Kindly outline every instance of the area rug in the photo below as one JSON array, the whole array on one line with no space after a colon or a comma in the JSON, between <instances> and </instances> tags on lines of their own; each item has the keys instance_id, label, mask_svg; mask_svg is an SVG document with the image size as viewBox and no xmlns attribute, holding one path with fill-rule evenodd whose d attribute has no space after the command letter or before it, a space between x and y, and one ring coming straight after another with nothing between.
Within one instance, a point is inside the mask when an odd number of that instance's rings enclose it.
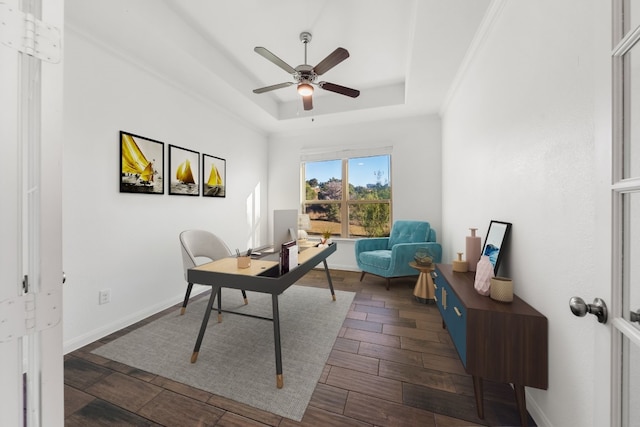
<instances>
[{"instance_id":1,"label":"area rug","mask_svg":"<svg viewBox=\"0 0 640 427\"><path fill-rule=\"evenodd\" d=\"M185 314L181 316L179 309L96 349L92 353L276 414L298 421L302 418L354 297L354 292L336 291L336 301L332 301L330 291L326 289L294 285L279 296L280 324L284 386L281 390L276 387L276 372L272 322L223 312L223 321L218 324L216 311L212 312L196 364L190 361L206 306L208 297L189 304ZM247 292L249 304L244 306L240 290L222 289L222 308L272 318L271 295L252 292Z\"/></svg>"}]
</instances>

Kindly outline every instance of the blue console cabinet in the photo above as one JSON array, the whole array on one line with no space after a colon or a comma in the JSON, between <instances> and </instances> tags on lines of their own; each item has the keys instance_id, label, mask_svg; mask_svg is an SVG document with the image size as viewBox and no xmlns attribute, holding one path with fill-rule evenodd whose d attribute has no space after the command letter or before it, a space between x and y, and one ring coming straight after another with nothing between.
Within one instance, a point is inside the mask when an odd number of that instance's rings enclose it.
<instances>
[{"instance_id":1,"label":"blue console cabinet","mask_svg":"<svg viewBox=\"0 0 640 427\"><path fill-rule=\"evenodd\" d=\"M451 265L437 264L435 270L432 274L435 300L443 320L443 325L448 331L467 373L472 375L478 416L484 419L482 379L486 378L493 381L513 384L522 425L527 426L527 415L525 399L525 386L548 389L548 326L546 317L515 295L512 303L506 303L495 301L488 297L480 295L474 288L474 272L459 273L453 271Z\"/></svg>"}]
</instances>

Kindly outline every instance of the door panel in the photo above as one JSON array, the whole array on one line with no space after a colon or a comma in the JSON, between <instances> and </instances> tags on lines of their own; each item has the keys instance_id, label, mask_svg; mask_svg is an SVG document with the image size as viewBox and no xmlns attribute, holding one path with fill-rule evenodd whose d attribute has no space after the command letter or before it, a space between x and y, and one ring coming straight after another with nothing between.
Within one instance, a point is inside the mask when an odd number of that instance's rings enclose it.
<instances>
[{"instance_id":1,"label":"door panel","mask_svg":"<svg viewBox=\"0 0 640 427\"><path fill-rule=\"evenodd\" d=\"M19 151L17 142L18 136L18 93L16 89L18 85L19 53L0 43L0 112L0 167L4 180L14 183L18 182L19 175L18 158ZM20 295L21 260L20 241L20 223L18 214L21 197L18 185L3 185L2 206L0 213L0 273L0 303L13 299ZM23 426L22 370L23 372L22 339L5 340L0 336L0 357L0 399L2 403L0 411L0 426ZM17 1L8 4L17 7Z\"/></svg>"},{"instance_id":2,"label":"door panel","mask_svg":"<svg viewBox=\"0 0 640 427\"><path fill-rule=\"evenodd\" d=\"M614 28L612 58L613 116L612 161L613 239L612 246L613 262L612 289L614 297L611 313L613 329L611 374L612 378L612 400L611 405L612 425L635 426L640 417L640 328L631 312L640 309L640 18L640 0L613 0L612 4Z\"/></svg>"},{"instance_id":3,"label":"door panel","mask_svg":"<svg viewBox=\"0 0 640 427\"><path fill-rule=\"evenodd\" d=\"M640 309L640 192L623 194L624 227L623 274L623 318L628 321L631 321L631 312L635 312ZM633 322L632 325L640 331L640 322Z\"/></svg>"},{"instance_id":4,"label":"door panel","mask_svg":"<svg viewBox=\"0 0 640 427\"><path fill-rule=\"evenodd\" d=\"M29 276L29 298L35 300L34 309L28 316L23 308L10 318L3 318L0 310L0 365L0 426L60 426L64 425L62 331L62 220L62 181L61 177L62 141L62 100L63 76L61 64L42 63L36 59L2 43L0 49L0 167L4 179L2 205L0 212L0 303L25 308L25 292L22 287L22 277ZM16 23L17 11L27 12L62 31L63 15L63 0L47 0L44 6L40 0L9 0L0 2L3 22ZM24 337L17 333L26 316L34 318L33 326ZM49 303L43 305L37 294L50 293ZM46 317L54 321L42 323L38 321Z\"/></svg>"},{"instance_id":5,"label":"door panel","mask_svg":"<svg viewBox=\"0 0 640 427\"><path fill-rule=\"evenodd\" d=\"M627 373L622 376L623 399L622 403L623 425L628 426L638 425L632 420L640 420L640 347L634 344L626 337L624 337L622 349L624 372Z\"/></svg>"}]
</instances>

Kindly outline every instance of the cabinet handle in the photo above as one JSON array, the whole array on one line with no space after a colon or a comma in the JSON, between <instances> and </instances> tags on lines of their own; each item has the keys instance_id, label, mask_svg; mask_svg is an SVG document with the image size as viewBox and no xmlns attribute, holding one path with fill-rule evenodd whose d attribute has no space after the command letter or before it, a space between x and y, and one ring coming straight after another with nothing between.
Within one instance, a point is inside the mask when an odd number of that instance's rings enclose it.
<instances>
[{"instance_id":1,"label":"cabinet handle","mask_svg":"<svg viewBox=\"0 0 640 427\"><path fill-rule=\"evenodd\" d=\"M457 317L462 317L462 315L458 308L454 306L454 309L455 313L459 316Z\"/></svg>"},{"instance_id":2,"label":"cabinet handle","mask_svg":"<svg viewBox=\"0 0 640 427\"><path fill-rule=\"evenodd\" d=\"M446 296L447 298L447 293L445 288L443 288L442 291L442 301L443 309L447 310L447 303Z\"/></svg>"}]
</instances>

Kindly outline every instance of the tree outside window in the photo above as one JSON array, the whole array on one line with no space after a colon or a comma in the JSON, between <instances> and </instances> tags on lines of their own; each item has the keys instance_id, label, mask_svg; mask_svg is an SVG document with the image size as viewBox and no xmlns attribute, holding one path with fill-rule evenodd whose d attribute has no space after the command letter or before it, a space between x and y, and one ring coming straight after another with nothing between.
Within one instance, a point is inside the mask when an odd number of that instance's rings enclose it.
<instances>
[{"instance_id":1,"label":"tree outside window","mask_svg":"<svg viewBox=\"0 0 640 427\"><path fill-rule=\"evenodd\" d=\"M333 236L346 237L367 237L388 236L391 226L391 210L390 155L359 157L303 163L303 180L305 199L303 203L304 211L310 216L311 224L310 235L321 235L329 231Z\"/></svg>"}]
</instances>

